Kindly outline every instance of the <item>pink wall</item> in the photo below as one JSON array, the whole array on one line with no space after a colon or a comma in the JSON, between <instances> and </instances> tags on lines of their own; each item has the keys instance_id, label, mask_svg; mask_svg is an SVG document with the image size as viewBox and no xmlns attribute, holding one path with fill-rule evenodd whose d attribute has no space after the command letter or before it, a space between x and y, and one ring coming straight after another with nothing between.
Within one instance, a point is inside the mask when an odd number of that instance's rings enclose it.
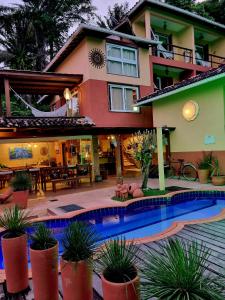
<instances>
[{"instance_id":1,"label":"pink wall","mask_svg":"<svg viewBox=\"0 0 225 300\"><path fill-rule=\"evenodd\" d=\"M141 113L134 113L112 112L109 111L109 103L108 86L106 81L96 80L88 80L80 85L80 114L91 117L96 124L96 127L142 127L144 128L153 126L152 113L151 107L141 108ZM150 86L140 86L140 96L142 97L150 93Z\"/></svg>"}]
</instances>

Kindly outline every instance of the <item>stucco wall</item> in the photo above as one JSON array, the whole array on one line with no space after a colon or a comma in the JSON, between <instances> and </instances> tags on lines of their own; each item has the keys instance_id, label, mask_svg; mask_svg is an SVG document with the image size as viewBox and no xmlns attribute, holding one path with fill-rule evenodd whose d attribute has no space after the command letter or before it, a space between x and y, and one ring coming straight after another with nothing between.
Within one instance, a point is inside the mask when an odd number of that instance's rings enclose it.
<instances>
[{"instance_id":1,"label":"stucco wall","mask_svg":"<svg viewBox=\"0 0 225 300\"><path fill-rule=\"evenodd\" d=\"M175 131L171 133L171 151L174 152L203 151L208 151L225 150L224 114L224 93L223 86L225 82L217 81L217 83L206 84L200 87L165 98L165 99L154 102L153 107L153 122L154 126L162 126L166 125L169 127L176 127ZM182 115L182 109L184 104L190 100L195 100L199 105L199 116L193 121L187 122ZM205 135L215 136L215 144L205 145Z\"/></svg>"}]
</instances>

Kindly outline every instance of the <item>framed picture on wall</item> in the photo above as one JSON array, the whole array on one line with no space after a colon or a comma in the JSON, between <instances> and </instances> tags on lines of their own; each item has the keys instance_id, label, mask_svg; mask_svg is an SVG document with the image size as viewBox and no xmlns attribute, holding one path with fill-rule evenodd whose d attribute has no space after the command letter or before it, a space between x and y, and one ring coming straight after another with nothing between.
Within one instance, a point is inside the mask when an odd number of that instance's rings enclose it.
<instances>
[{"instance_id":1,"label":"framed picture on wall","mask_svg":"<svg viewBox=\"0 0 225 300\"><path fill-rule=\"evenodd\" d=\"M11 160L24 159L28 159L33 157L32 150L32 148L30 147L10 147L9 150L9 159Z\"/></svg>"}]
</instances>

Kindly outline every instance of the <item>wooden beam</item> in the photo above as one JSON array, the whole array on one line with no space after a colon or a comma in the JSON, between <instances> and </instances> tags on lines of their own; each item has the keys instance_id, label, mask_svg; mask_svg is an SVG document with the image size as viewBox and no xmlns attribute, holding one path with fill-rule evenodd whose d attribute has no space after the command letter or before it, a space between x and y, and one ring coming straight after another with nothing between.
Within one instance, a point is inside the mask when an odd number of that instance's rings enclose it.
<instances>
[{"instance_id":1,"label":"wooden beam","mask_svg":"<svg viewBox=\"0 0 225 300\"><path fill-rule=\"evenodd\" d=\"M9 81L8 79L4 79L4 84L5 94L6 110L6 116L9 117L11 116L11 110L10 95L10 88Z\"/></svg>"}]
</instances>

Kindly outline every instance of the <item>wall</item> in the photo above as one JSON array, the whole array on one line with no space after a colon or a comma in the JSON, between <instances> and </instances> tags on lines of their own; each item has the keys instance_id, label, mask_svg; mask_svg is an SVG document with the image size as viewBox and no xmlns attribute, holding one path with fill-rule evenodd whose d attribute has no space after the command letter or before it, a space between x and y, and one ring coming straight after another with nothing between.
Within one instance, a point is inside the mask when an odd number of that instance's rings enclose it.
<instances>
[{"instance_id":1,"label":"wall","mask_svg":"<svg viewBox=\"0 0 225 300\"><path fill-rule=\"evenodd\" d=\"M94 80L89 80L80 85L80 114L88 116L92 118L95 123L97 127L152 127L152 118L151 107L147 108L142 108L140 113L126 112L109 112L109 103L108 86L106 81ZM140 95L141 97L149 94L149 87L141 86L140 89Z\"/></svg>"},{"instance_id":2,"label":"wall","mask_svg":"<svg viewBox=\"0 0 225 300\"><path fill-rule=\"evenodd\" d=\"M36 143L20 143L4 144L0 144L0 154L1 152L0 159L0 163L5 165L9 167L24 166L28 165L37 164L41 162L42 161L50 159L48 158L56 157L55 152L55 147L54 142L49 143L45 142L38 142ZM9 157L9 148L12 147L27 147L31 145L33 157L29 159L20 159L10 160ZM45 155L40 154L40 150L43 146L48 148L49 154Z\"/></svg>"},{"instance_id":3,"label":"wall","mask_svg":"<svg viewBox=\"0 0 225 300\"><path fill-rule=\"evenodd\" d=\"M185 92L156 101L153 105L153 122L154 126L162 126L166 125L169 127L176 127L175 131L171 133L171 152L178 152L209 151L220 151L225 150L224 114L224 93L223 88L224 82L218 80L214 83L209 83ZM193 121L187 122L182 115L182 107L188 100L195 100L199 105L199 116ZM214 136L216 140L215 144L207 145L204 144L205 135L210 135Z\"/></svg>"}]
</instances>

